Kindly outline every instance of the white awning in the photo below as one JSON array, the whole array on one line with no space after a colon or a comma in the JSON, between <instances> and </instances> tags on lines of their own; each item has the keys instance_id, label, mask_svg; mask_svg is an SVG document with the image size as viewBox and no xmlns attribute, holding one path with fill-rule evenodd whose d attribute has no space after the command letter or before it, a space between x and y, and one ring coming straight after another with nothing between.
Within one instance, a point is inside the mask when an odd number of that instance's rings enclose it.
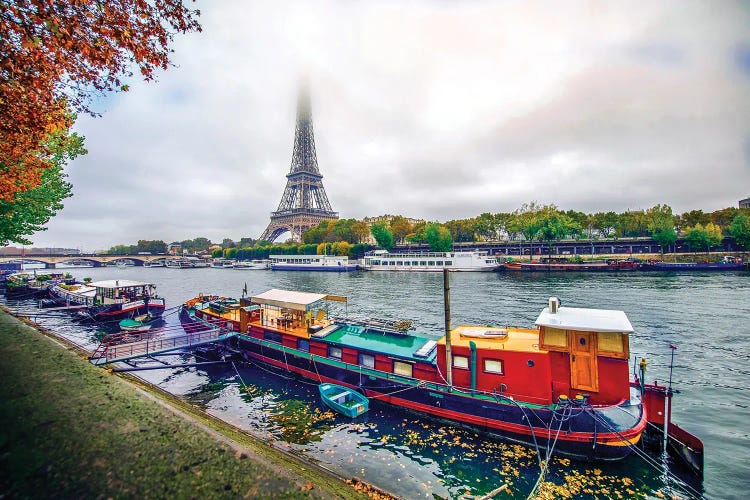
<instances>
[{"instance_id":1,"label":"white awning","mask_svg":"<svg viewBox=\"0 0 750 500\"><path fill-rule=\"evenodd\" d=\"M560 307L556 313L550 313L549 308L545 308L538 317L535 323L536 325L569 330L630 333L633 332L633 328L624 311L612 310L588 309L580 308Z\"/></svg>"},{"instance_id":2,"label":"white awning","mask_svg":"<svg viewBox=\"0 0 750 500\"><path fill-rule=\"evenodd\" d=\"M306 311L311 304L327 298L327 294L322 294L284 290L278 289L273 289L250 298L252 302L258 304L272 305L278 307L302 311Z\"/></svg>"},{"instance_id":3,"label":"white awning","mask_svg":"<svg viewBox=\"0 0 750 500\"><path fill-rule=\"evenodd\" d=\"M121 288L134 287L147 286L151 285L151 283L129 280L107 280L103 281L99 281L88 284L93 287L104 288Z\"/></svg>"}]
</instances>

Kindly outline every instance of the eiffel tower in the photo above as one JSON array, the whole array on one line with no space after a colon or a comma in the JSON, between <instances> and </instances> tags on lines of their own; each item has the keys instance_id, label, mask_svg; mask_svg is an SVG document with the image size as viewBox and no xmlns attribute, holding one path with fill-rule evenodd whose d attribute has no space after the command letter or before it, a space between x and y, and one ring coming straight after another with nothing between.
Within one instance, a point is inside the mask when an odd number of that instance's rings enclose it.
<instances>
[{"instance_id":1,"label":"eiffel tower","mask_svg":"<svg viewBox=\"0 0 750 500\"><path fill-rule=\"evenodd\" d=\"M310 100L307 90L303 89L300 93L298 101L293 155L290 170L286 176L288 180L277 210L271 213L270 222L259 239L272 242L281 235L288 231L294 241L301 241L302 233L324 220L335 220L339 218L338 213L333 211L322 183L323 176L319 173L314 139Z\"/></svg>"}]
</instances>

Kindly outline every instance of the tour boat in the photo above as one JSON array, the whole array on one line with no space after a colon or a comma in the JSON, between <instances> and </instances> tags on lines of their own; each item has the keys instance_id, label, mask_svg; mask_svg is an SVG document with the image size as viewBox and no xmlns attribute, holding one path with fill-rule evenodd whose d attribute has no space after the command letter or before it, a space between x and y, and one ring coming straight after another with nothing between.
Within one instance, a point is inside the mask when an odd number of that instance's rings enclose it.
<instances>
[{"instance_id":1,"label":"tour boat","mask_svg":"<svg viewBox=\"0 0 750 500\"><path fill-rule=\"evenodd\" d=\"M198 257L191 256L187 256L182 259L190 263L192 268L208 268L210 265L208 261Z\"/></svg>"},{"instance_id":2,"label":"tour boat","mask_svg":"<svg viewBox=\"0 0 750 500\"><path fill-rule=\"evenodd\" d=\"M349 262L347 256L317 255L270 255L270 269L275 270L300 271L323 271L344 272L357 270L357 264Z\"/></svg>"},{"instance_id":3,"label":"tour boat","mask_svg":"<svg viewBox=\"0 0 750 500\"><path fill-rule=\"evenodd\" d=\"M127 280L108 280L89 283L68 285L64 283L56 284L49 289L49 294L58 304L74 308L78 306L96 321L119 319L147 314L153 317L158 317L163 314L165 307L165 298L158 297L155 292L155 285L151 283Z\"/></svg>"},{"instance_id":4,"label":"tour boat","mask_svg":"<svg viewBox=\"0 0 750 500\"><path fill-rule=\"evenodd\" d=\"M365 396L350 388L335 384L327 383L323 383L318 386L321 399L326 406L350 418L354 418L368 411L369 407L369 401Z\"/></svg>"},{"instance_id":5,"label":"tour boat","mask_svg":"<svg viewBox=\"0 0 750 500\"><path fill-rule=\"evenodd\" d=\"M390 253L384 250L376 250L365 255L361 267L366 270L377 271L394 271L439 272L445 269L452 271L496 271L500 266L494 256L489 256L486 252L476 251L430 252L420 252Z\"/></svg>"},{"instance_id":6,"label":"tour boat","mask_svg":"<svg viewBox=\"0 0 750 500\"><path fill-rule=\"evenodd\" d=\"M508 261L503 264L505 270L514 271L543 272L551 271L552 272L568 271L577 272L604 272L633 271L638 269L638 262L631 259L609 259L601 261L588 261L576 262L565 259L547 258L543 258L538 261L525 262L515 261Z\"/></svg>"},{"instance_id":7,"label":"tour boat","mask_svg":"<svg viewBox=\"0 0 750 500\"><path fill-rule=\"evenodd\" d=\"M165 267L175 269L191 269L195 267L193 261L183 258L174 258L172 259L167 259L165 262Z\"/></svg>"},{"instance_id":8,"label":"tour boat","mask_svg":"<svg viewBox=\"0 0 750 500\"><path fill-rule=\"evenodd\" d=\"M581 459L612 460L625 458L647 435L659 434L659 429L668 428L668 442L702 468L702 442L670 421L672 388L645 383L642 377L629 380L629 339L633 329L624 311L561 307L554 297L536 319L536 328L477 326L458 326L442 336L415 333L411 321L357 320L332 318L327 311L327 301L346 302L346 297L274 289L249 298L217 305L215 298L199 296L185 303L179 315L186 331L217 326L235 332L229 343L231 348L253 362L281 372L287 372L322 383L339 384L386 403L533 446L554 447L554 452Z\"/></svg>"},{"instance_id":9,"label":"tour boat","mask_svg":"<svg viewBox=\"0 0 750 500\"><path fill-rule=\"evenodd\" d=\"M152 261L144 262L143 267L150 267L148 268L155 267L165 267L165 261L163 260L156 260Z\"/></svg>"},{"instance_id":10,"label":"tour boat","mask_svg":"<svg viewBox=\"0 0 750 500\"><path fill-rule=\"evenodd\" d=\"M252 260L250 261L238 261L233 264L233 268L236 270L266 270L270 268L270 261L266 260Z\"/></svg>"}]
</instances>

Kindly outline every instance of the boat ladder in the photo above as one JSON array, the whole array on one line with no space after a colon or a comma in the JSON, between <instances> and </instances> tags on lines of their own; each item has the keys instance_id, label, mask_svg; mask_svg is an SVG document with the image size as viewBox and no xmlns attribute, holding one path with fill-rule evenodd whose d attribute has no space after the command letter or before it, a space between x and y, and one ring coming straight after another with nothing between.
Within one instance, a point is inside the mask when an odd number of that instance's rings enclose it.
<instances>
[{"instance_id":1,"label":"boat ladder","mask_svg":"<svg viewBox=\"0 0 750 500\"><path fill-rule=\"evenodd\" d=\"M211 343L224 341L238 334L225 328L214 327L197 331L191 331L177 335L154 338L150 338L148 331L140 334L122 333L108 335L103 338L100 344L89 359L94 365L101 365L138 358L147 357L162 353L190 348Z\"/></svg>"}]
</instances>

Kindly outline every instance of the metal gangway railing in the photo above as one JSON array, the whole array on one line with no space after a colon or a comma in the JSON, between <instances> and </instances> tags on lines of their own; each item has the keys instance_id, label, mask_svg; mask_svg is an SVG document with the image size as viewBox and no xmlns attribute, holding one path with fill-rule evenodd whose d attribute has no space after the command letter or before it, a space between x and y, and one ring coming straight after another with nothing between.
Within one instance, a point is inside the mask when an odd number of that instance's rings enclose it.
<instances>
[{"instance_id":1,"label":"metal gangway railing","mask_svg":"<svg viewBox=\"0 0 750 500\"><path fill-rule=\"evenodd\" d=\"M212 327L197 331L188 331L181 334L155 338L146 338L130 342L121 342L114 338L104 339L89 358L92 363L100 365L140 358L182 349L186 349L210 343L223 341L235 336L238 332L218 327Z\"/></svg>"}]
</instances>

